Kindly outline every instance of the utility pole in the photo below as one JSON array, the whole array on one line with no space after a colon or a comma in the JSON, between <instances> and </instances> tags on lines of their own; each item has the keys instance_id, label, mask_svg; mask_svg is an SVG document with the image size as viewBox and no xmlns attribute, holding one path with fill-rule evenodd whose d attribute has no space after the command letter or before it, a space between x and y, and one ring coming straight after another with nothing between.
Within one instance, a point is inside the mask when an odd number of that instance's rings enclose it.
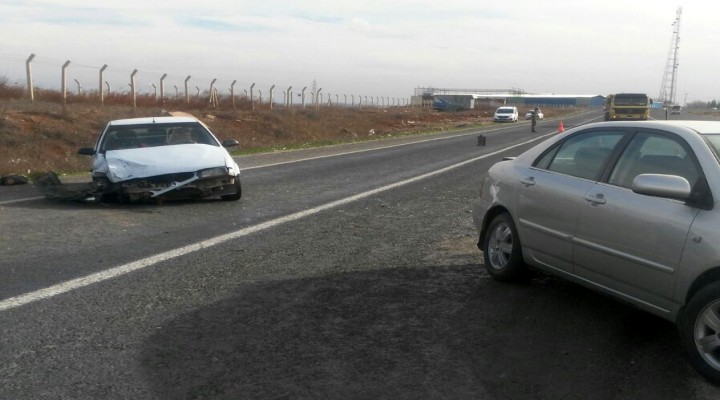
<instances>
[{"instance_id":1,"label":"utility pole","mask_svg":"<svg viewBox=\"0 0 720 400\"><path fill-rule=\"evenodd\" d=\"M682 7L679 7L676 12L676 18L673 23L673 34L671 40L667 59L658 100L662 102L667 106L672 105L676 103L676 90L677 80L678 60L680 21L682 11Z\"/></svg>"}]
</instances>

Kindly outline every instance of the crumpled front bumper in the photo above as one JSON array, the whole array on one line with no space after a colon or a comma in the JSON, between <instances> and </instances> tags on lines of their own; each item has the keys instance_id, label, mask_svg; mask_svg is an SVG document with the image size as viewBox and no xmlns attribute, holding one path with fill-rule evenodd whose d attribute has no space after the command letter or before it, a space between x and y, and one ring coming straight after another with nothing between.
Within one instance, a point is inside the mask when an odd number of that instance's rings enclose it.
<instances>
[{"instance_id":1,"label":"crumpled front bumper","mask_svg":"<svg viewBox=\"0 0 720 400\"><path fill-rule=\"evenodd\" d=\"M112 184L106 181L106 185L102 190L106 193L116 193L127 198L131 201L162 198L199 198L229 194L233 193L236 176L229 175L207 178L202 178L196 173L189 174L175 174L135 179Z\"/></svg>"}]
</instances>

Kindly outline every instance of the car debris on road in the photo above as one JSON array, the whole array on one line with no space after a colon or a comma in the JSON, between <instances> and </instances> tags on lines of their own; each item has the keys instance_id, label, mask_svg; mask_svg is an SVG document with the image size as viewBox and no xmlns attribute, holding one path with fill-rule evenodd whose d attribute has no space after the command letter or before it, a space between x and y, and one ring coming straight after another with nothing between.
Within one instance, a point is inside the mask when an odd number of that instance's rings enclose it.
<instances>
[{"instance_id":1,"label":"car debris on road","mask_svg":"<svg viewBox=\"0 0 720 400\"><path fill-rule=\"evenodd\" d=\"M0 185L8 186L11 185L27 184L29 180L25 177L20 175L6 175L8 176L4 176L0 177Z\"/></svg>"},{"instance_id":2,"label":"car debris on road","mask_svg":"<svg viewBox=\"0 0 720 400\"><path fill-rule=\"evenodd\" d=\"M55 172L50 171L37 176L32 179L33 184L42 192L45 197L51 200L66 201L74 201L92 198L98 193L98 186L95 182L77 183L63 183Z\"/></svg>"}]
</instances>

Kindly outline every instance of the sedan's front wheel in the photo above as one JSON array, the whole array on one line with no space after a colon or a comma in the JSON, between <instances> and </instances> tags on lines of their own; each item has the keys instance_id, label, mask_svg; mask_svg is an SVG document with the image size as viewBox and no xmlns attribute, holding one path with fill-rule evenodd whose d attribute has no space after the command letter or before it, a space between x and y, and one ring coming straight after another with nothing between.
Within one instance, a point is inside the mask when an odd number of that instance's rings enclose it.
<instances>
[{"instance_id":1,"label":"sedan's front wheel","mask_svg":"<svg viewBox=\"0 0 720 400\"><path fill-rule=\"evenodd\" d=\"M240 179L238 175L235 179L233 186L234 186L235 191L233 194L227 195L223 195L222 194L221 199L225 201L236 201L240 199L242 195L242 189Z\"/></svg>"},{"instance_id":2,"label":"sedan's front wheel","mask_svg":"<svg viewBox=\"0 0 720 400\"><path fill-rule=\"evenodd\" d=\"M696 370L713 384L720 385L720 282L716 282L705 287L695 294L689 302L682 316L679 328L682 342L691 363Z\"/></svg>"},{"instance_id":3,"label":"sedan's front wheel","mask_svg":"<svg viewBox=\"0 0 720 400\"><path fill-rule=\"evenodd\" d=\"M505 281L518 281L526 279L529 271L522 258L520 241L513 221L509 214L503 213L496 216L489 225L483 246L484 262L487 270L492 277L498 280Z\"/></svg>"}]
</instances>

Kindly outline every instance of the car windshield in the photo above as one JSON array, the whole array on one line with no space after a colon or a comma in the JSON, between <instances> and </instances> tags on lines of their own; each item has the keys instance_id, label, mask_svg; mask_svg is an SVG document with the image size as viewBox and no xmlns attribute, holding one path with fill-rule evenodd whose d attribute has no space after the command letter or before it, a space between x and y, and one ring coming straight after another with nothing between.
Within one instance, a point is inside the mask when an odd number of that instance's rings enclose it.
<instances>
[{"instance_id":1,"label":"car windshield","mask_svg":"<svg viewBox=\"0 0 720 400\"><path fill-rule=\"evenodd\" d=\"M641 95L627 95L621 96L619 95L615 97L614 104L617 106L642 106L648 104L648 100L647 96Z\"/></svg>"},{"instance_id":2,"label":"car windshield","mask_svg":"<svg viewBox=\"0 0 720 400\"><path fill-rule=\"evenodd\" d=\"M709 144L711 148L715 153L717 158L720 160L720 133L716 134L707 134L703 135L703 136L708 144Z\"/></svg>"},{"instance_id":3,"label":"car windshield","mask_svg":"<svg viewBox=\"0 0 720 400\"><path fill-rule=\"evenodd\" d=\"M201 124L194 122L184 123L161 124L123 125L111 126L103 137L103 141L100 148L101 151L130 149L183 144L201 144L218 146L217 142L212 136Z\"/></svg>"},{"instance_id":4,"label":"car windshield","mask_svg":"<svg viewBox=\"0 0 720 400\"><path fill-rule=\"evenodd\" d=\"M499 114L511 114L513 113L513 109L498 109L497 112Z\"/></svg>"}]
</instances>

